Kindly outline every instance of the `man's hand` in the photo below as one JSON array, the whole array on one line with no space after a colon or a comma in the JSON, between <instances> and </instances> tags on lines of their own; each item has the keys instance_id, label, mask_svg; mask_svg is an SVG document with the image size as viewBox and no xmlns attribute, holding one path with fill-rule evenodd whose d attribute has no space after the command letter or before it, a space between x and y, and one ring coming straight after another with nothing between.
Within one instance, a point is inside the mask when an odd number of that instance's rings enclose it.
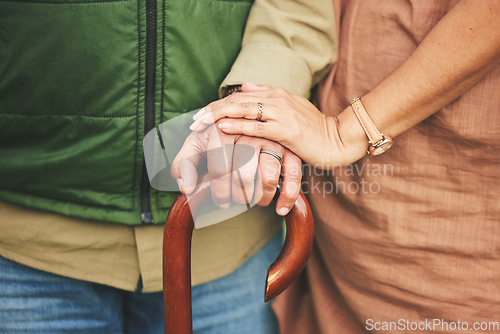
<instances>
[{"instance_id":1,"label":"man's hand","mask_svg":"<svg viewBox=\"0 0 500 334\"><path fill-rule=\"evenodd\" d=\"M222 208L228 208L231 201L242 204L264 206L269 205L275 194L279 181L280 174L283 174L282 186L276 209L278 214L285 215L292 208L300 190L301 178L301 160L292 152L275 142L260 138L229 135L223 133L214 125L201 132L193 132L187 139L172 164L171 173L178 183L181 192L189 194L195 189L198 178L197 167L206 159L209 177L210 177L212 197L215 203ZM283 161L282 165L275 156L265 153L261 153L261 150L269 150L279 155Z\"/></svg>"}]
</instances>

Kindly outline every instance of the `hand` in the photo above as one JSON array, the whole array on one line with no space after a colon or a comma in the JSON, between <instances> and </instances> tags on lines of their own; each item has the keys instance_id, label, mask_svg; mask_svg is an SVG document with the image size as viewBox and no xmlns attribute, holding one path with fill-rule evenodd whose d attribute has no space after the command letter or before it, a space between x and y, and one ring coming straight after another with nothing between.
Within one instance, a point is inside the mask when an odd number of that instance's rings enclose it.
<instances>
[{"instance_id":1,"label":"hand","mask_svg":"<svg viewBox=\"0 0 500 334\"><path fill-rule=\"evenodd\" d=\"M253 194L253 202L259 206L268 206L275 195L281 173L283 176L280 192L276 207L276 212L280 215L286 215L293 206L299 194L300 190L302 174L302 164L301 159L292 152L279 144L265 139L245 136L240 136L236 142L233 156L232 189L233 201L245 204L242 189L245 189L246 194L246 198L251 199ZM248 163L237 169L240 164L236 161L238 154L238 147L243 145L253 147L255 151L253 163ZM282 159L283 163L281 165L276 157L260 151L265 149L277 153ZM255 179L255 172L258 173ZM254 162L258 162L257 166Z\"/></svg>"},{"instance_id":2,"label":"hand","mask_svg":"<svg viewBox=\"0 0 500 334\"><path fill-rule=\"evenodd\" d=\"M191 133L176 157L172 165L171 172L173 176L178 182L181 192L189 194L195 189L198 177L197 167L203 159L207 158L207 165L211 183L212 198L217 205L223 208L229 207L232 198L233 202L246 204L251 203L261 206L269 205L275 194L281 171L283 171L283 181L281 193L278 199L276 210L280 215L285 215L292 207L299 193L301 178L301 160L291 152L279 144L263 139L223 134L216 126L212 126L204 131ZM261 149L267 149L277 153L282 157L283 167L273 155L260 153Z\"/></svg>"},{"instance_id":3,"label":"hand","mask_svg":"<svg viewBox=\"0 0 500 334\"><path fill-rule=\"evenodd\" d=\"M240 134L264 138L278 142L292 151L299 156L306 162L314 166L318 166L322 169L327 169L337 166L352 163L365 155L367 145L345 146L339 131L337 117L328 117L322 113L306 99L300 96L293 95L282 89L274 89L269 87L244 84L242 88L243 93L233 94L226 98L212 103L206 107L196 115L197 120L193 125L196 131L202 131L206 126L217 122L218 127L224 132L231 135ZM261 122L257 120L259 113L259 103L262 104L262 115Z\"/></svg>"}]
</instances>

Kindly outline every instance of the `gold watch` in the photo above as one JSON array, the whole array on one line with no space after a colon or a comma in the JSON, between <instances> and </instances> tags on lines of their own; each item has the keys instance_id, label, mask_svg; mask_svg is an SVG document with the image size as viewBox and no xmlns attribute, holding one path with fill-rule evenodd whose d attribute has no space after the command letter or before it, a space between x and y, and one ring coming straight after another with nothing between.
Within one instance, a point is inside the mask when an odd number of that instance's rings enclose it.
<instances>
[{"instance_id":1,"label":"gold watch","mask_svg":"<svg viewBox=\"0 0 500 334\"><path fill-rule=\"evenodd\" d=\"M357 97L350 104L350 105L354 112L364 131L368 138L369 143L369 147L366 153L373 155L378 155L383 153L387 151L394 144L394 140L390 136L385 136L377 129L369 116L366 111L361 101L361 98Z\"/></svg>"}]
</instances>

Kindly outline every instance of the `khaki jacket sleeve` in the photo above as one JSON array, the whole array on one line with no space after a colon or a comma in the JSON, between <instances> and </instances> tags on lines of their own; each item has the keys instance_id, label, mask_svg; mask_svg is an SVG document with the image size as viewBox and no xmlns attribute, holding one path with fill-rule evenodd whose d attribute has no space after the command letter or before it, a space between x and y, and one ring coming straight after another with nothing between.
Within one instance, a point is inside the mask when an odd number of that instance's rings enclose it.
<instances>
[{"instance_id":1,"label":"khaki jacket sleeve","mask_svg":"<svg viewBox=\"0 0 500 334\"><path fill-rule=\"evenodd\" d=\"M224 96L226 86L247 82L257 84L264 84L285 89L295 94L306 96L312 86L316 84L326 75L337 58L337 44L333 8L331 0L256 0L251 8L242 43L242 48L230 72L221 85L219 93Z\"/></svg>"}]
</instances>

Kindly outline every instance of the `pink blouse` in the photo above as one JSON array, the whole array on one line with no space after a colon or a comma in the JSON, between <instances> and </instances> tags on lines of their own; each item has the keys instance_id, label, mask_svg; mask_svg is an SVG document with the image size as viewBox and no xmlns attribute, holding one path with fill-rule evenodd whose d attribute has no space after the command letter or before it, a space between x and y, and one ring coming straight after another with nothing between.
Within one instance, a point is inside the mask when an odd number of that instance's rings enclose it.
<instances>
[{"instance_id":1,"label":"pink blouse","mask_svg":"<svg viewBox=\"0 0 500 334\"><path fill-rule=\"evenodd\" d=\"M413 333L478 332L475 328L494 321L498 327L484 331L500 333L500 66L496 66L477 84L455 101L395 139L397 143L383 155L364 158L349 166L327 173L305 168L306 184L316 223L316 244L307 268L299 280L275 302L274 306L280 320L282 332L287 334L320 333ZM342 111L354 97L362 96L402 64L437 23L454 5L457 1L402 0L365 1L334 0L339 34L339 59L336 67L318 90L318 105L325 114L335 115Z\"/></svg>"}]
</instances>

